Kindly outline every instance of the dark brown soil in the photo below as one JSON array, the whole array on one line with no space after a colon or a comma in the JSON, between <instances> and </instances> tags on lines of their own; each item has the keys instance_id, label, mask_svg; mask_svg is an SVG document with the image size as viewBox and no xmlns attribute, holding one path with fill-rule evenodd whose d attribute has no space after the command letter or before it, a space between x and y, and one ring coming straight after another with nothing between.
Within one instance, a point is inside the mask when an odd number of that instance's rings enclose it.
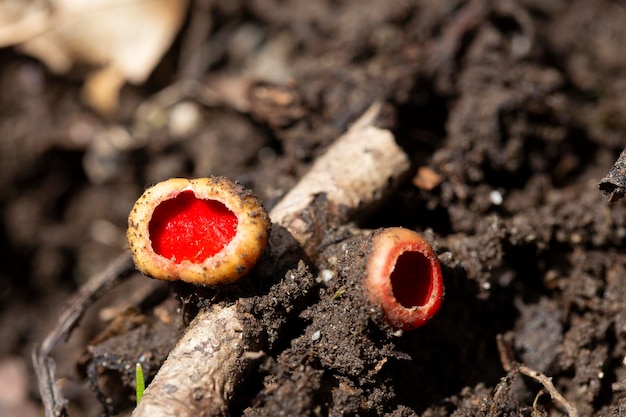
<instances>
[{"instance_id":1,"label":"dark brown soil","mask_svg":"<svg viewBox=\"0 0 626 417\"><path fill-rule=\"evenodd\" d=\"M294 185L314 160L375 100L384 100L383 120L412 159L414 173L360 227L402 226L423 232L433 245L442 265L447 292L440 313L424 327L401 335L362 319L359 300L344 295L351 284L340 274L325 283L318 268L295 261L286 277L258 294L242 291L241 309L264 336L263 355L234 395L232 415L263 416L524 416L561 415L566 409L533 378L504 370L496 339L511 350L511 359L552 378L556 390L583 416L626 416L626 207L623 200L610 204L597 188L626 144L626 6L618 1L355 0L335 1L211 1L210 14L192 14L172 49L146 86L123 88L119 113L115 120L102 119L80 103L79 82L51 75L41 63L7 49L0 51L0 182L1 232L0 385L8 383L5 370L10 363L29 364L26 398L0 399L0 415L31 415L39 394L30 363L30 348L44 339L73 292L126 248L125 233L127 213L146 185L174 176L226 175L253 189L269 209ZM234 294L208 291L197 295L189 286L169 286L135 274L91 307L70 340L54 353L71 417L130 412L133 406L133 365L141 354L151 376L200 304ZM184 74L196 75L212 92L185 96L166 106L152 96ZM337 251L337 271L351 266L349 244ZM182 130L173 126L175 112L200 116ZM201 63L182 52L202 46L210 53ZM135 112L148 99L160 113L150 118ZM198 25L210 28L210 38L195 42ZM198 0L191 6L198 11L208 2ZM250 105L246 112L236 104L239 99ZM332 246L319 248L329 258ZM243 74L254 73L252 84Z\"/></svg>"}]
</instances>

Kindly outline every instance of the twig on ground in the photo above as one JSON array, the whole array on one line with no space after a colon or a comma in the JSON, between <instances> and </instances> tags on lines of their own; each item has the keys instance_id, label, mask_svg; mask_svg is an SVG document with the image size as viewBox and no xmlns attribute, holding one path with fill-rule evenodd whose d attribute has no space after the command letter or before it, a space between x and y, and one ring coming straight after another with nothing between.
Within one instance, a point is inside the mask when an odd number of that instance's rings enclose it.
<instances>
[{"instance_id":1,"label":"twig on ground","mask_svg":"<svg viewBox=\"0 0 626 417\"><path fill-rule=\"evenodd\" d=\"M288 230L295 239L305 250L309 256L314 256L314 250L324 234L316 229L316 216L332 217L333 221L339 224L344 223L370 210L382 201L394 188L410 167L407 156L397 145L391 132L372 126L380 110L380 104L376 103L367 110L342 137L337 140L322 157L315 162L310 170L271 211L270 216L274 223ZM329 213L315 213L314 201L319 195L324 195Z\"/></svg>"},{"instance_id":2,"label":"twig on ground","mask_svg":"<svg viewBox=\"0 0 626 417\"><path fill-rule=\"evenodd\" d=\"M551 378L538 371L533 370L525 365L519 365L517 370L522 374L534 379L541 384L546 390L554 401L565 409L565 410L570 417L578 417L578 412L558 391L553 384Z\"/></svg>"},{"instance_id":3,"label":"twig on ground","mask_svg":"<svg viewBox=\"0 0 626 417\"><path fill-rule=\"evenodd\" d=\"M371 209L408 170L410 161L399 147L390 132L373 126L380 106L375 104L315 162L312 168L271 212L270 216L275 226L270 237L271 256L277 258L294 248L290 243L295 239L311 256L317 243L323 238L324 231L317 220L331 218L338 223L349 220L362 210ZM246 369L243 325L238 315L236 302L226 306L216 305L199 313L146 390L143 399L133 413L133 417L164 416L204 416L223 415L227 410L228 402ZM322 195L324 199L323 207L317 209L316 201Z\"/></svg>"},{"instance_id":4,"label":"twig on ground","mask_svg":"<svg viewBox=\"0 0 626 417\"><path fill-rule=\"evenodd\" d=\"M512 358L510 345L505 341L502 335L498 335L496 339L501 361L504 369L512 376L518 372L535 380L541 384L549 394L553 401L559 405L565 410L569 417L578 417L579 414L575 407L570 404L558 391L552 382L551 378L540 372L532 369L526 365L518 363Z\"/></svg>"},{"instance_id":5,"label":"twig on ground","mask_svg":"<svg viewBox=\"0 0 626 417\"><path fill-rule=\"evenodd\" d=\"M608 199L609 202L615 202L623 198L626 191L626 147L620 155L608 173L599 183L599 188Z\"/></svg>"},{"instance_id":6,"label":"twig on ground","mask_svg":"<svg viewBox=\"0 0 626 417\"><path fill-rule=\"evenodd\" d=\"M56 363L50 355L52 350L62 342L66 341L88 307L109 289L114 286L117 282L132 272L134 268L130 253L126 251L115 259L106 269L90 278L74 297L62 313L54 328L47 336L41 346L34 346L32 353L32 358L38 381L39 390L42 400L46 417L58 417L67 415L66 409L67 401L62 395L56 379Z\"/></svg>"}]
</instances>

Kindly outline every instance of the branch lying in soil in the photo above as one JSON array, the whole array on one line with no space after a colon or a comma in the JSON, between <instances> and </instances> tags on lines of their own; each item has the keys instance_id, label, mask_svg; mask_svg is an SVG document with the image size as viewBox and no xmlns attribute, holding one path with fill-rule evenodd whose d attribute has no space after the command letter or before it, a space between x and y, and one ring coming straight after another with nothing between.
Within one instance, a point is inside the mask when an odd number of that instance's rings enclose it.
<instances>
[{"instance_id":1,"label":"branch lying in soil","mask_svg":"<svg viewBox=\"0 0 626 417\"><path fill-rule=\"evenodd\" d=\"M314 199L324 193L332 219L338 224L344 223L356 216L371 209L383 200L409 168L409 163L406 155L397 145L391 133L373 126L381 105L375 104L359 118L349 130L329 148L325 155L317 160L309 171L299 182L273 209L270 216L273 222L287 229L295 239L306 251L309 256L314 256L314 250L325 233L315 229L316 223L314 215L321 216L329 216L325 213L314 213Z\"/></svg>"},{"instance_id":2,"label":"branch lying in soil","mask_svg":"<svg viewBox=\"0 0 626 417\"><path fill-rule=\"evenodd\" d=\"M391 133L373 126L379 107L376 103L344 135L337 140L302 179L269 214L275 225L270 240L270 257L277 259L294 248L290 242L297 241L313 259L317 245L323 239L327 223L340 224L354 217L360 211L369 209L381 200L386 191L404 175L409 167L409 162L403 151L397 146ZM217 415L224 414L237 383L246 371L243 324L238 315L236 302L225 306L216 305L199 313L146 390L142 401L133 413L134 417ZM319 196L324 196L323 209L316 209Z\"/></svg>"},{"instance_id":3,"label":"branch lying in soil","mask_svg":"<svg viewBox=\"0 0 626 417\"><path fill-rule=\"evenodd\" d=\"M615 202L623 198L626 191L626 147L621 153L617 160L612 167L606 177L605 177L600 181L599 186L600 190L608 197L609 202Z\"/></svg>"},{"instance_id":4,"label":"branch lying in soil","mask_svg":"<svg viewBox=\"0 0 626 417\"><path fill-rule=\"evenodd\" d=\"M88 307L101 295L111 288L124 277L134 271L134 267L130 253L125 252L113 261L105 270L89 279L62 313L56 324L55 328L47 335L41 347L35 346L32 352L32 358L38 381L39 390L42 400L46 417L58 417L67 415L66 405L67 401L62 395L56 379L56 363L50 356L52 350L62 342L66 341Z\"/></svg>"}]
</instances>

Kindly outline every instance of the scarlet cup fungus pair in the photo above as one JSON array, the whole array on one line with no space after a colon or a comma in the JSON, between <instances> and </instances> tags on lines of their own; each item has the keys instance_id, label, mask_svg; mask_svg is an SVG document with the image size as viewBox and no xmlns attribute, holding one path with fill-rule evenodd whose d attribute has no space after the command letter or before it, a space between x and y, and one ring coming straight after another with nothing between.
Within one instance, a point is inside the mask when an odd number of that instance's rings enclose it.
<instances>
[{"instance_id":1,"label":"scarlet cup fungus pair","mask_svg":"<svg viewBox=\"0 0 626 417\"><path fill-rule=\"evenodd\" d=\"M141 272L154 278L166 280L180 280L199 285L211 286L234 282L250 271L264 251L270 228L270 220L260 201L248 190L236 183L221 177L190 179L177 178L168 180L147 189L137 201L129 216L128 240L135 264ZM388 228L374 232L371 238L371 251L368 256L363 286L369 300L382 308L386 319L393 327L410 330L420 326L430 319L439 308L443 295L443 283L440 266L436 256L428 242L415 232L401 228Z\"/></svg>"}]
</instances>

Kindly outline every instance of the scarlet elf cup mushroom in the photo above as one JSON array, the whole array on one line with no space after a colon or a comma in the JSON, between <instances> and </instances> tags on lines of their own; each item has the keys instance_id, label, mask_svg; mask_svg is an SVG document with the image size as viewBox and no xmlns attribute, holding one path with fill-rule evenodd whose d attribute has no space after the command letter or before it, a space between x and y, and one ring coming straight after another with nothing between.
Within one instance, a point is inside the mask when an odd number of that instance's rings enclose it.
<instances>
[{"instance_id":1,"label":"scarlet elf cup mushroom","mask_svg":"<svg viewBox=\"0 0 626 417\"><path fill-rule=\"evenodd\" d=\"M386 321L394 327L404 330L412 330L426 323L439 310L443 297L444 287L440 264L430 244L420 235L414 231L399 227L376 230L371 239L371 251L367 259L364 283L364 290L370 301L377 305L383 310Z\"/></svg>"},{"instance_id":2,"label":"scarlet elf cup mushroom","mask_svg":"<svg viewBox=\"0 0 626 417\"><path fill-rule=\"evenodd\" d=\"M174 178L159 183L147 189L135 204L129 215L127 237L135 264L140 271L151 277L164 280L180 280L199 285L212 286L236 281L250 271L263 252L266 245L271 224L267 213L262 204L250 191L239 184L222 177L211 177L194 179Z\"/></svg>"}]
</instances>

